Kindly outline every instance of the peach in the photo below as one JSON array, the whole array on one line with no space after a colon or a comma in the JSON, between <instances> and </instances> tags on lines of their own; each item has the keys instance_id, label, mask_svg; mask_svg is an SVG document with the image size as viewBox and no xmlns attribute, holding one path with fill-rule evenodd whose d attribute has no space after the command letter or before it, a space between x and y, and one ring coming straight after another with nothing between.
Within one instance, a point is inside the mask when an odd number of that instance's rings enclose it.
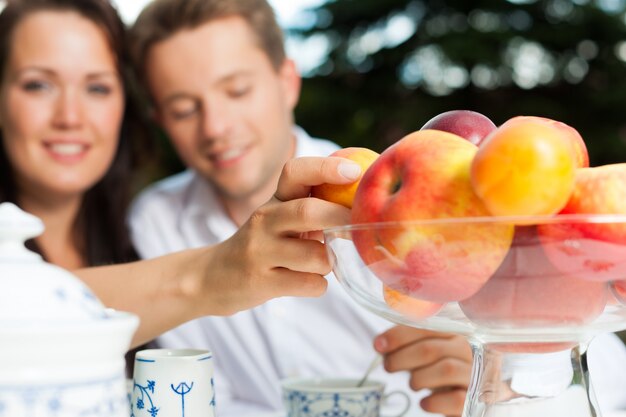
<instances>
[{"instance_id":1,"label":"peach","mask_svg":"<svg viewBox=\"0 0 626 417\"><path fill-rule=\"evenodd\" d=\"M464 299L478 291L503 260L513 236L513 226L494 223L471 223L455 220L451 222L410 222L421 220L487 216L488 212L471 188L469 168L478 147L459 136L438 130L421 130L405 137L384 151L363 176L356 193L352 210L352 223L398 222L382 227L374 227L355 230L353 236L354 243L363 260L384 283L393 289L418 299L440 303Z\"/></svg>"},{"instance_id":2,"label":"peach","mask_svg":"<svg viewBox=\"0 0 626 417\"><path fill-rule=\"evenodd\" d=\"M574 187L574 179L577 163L571 142L562 133L558 128L548 123L529 118L523 120L515 119L505 123L487 137L476 154L471 167L471 181L476 193L482 200L491 214L498 216L533 215L548 215L558 213L566 203Z\"/></svg>"},{"instance_id":3,"label":"peach","mask_svg":"<svg viewBox=\"0 0 626 417\"><path fill-rule=\"evenodd\" d=\"M576 129L562 122L547 118L535 116L517 116L508 120L507 123L514 123L518 121L524 122L529 120L547 124L559 129L564 136L569 141L574 153L577 167L582 168L589 167L589 157L586 145L582 137Z\"/></svg>"},{"instance_id":4,"label":"peach","mask_svg":"<svg viewBox=\"0 0 626 417\"><path fill-rule=\"evenodd\" d=\"M385 286L384 285L383 292L384 300L391 308L411 320L420 320L432 316L438 312L444 305L414 298Z\"/></svg>"},{"instance_id":5,"label":"peach","mask_svg":"<svg viewBox=\"0 0 626 417\"><path fill-rule=\"evenodd\" d=\"M462 310L471 320L481 325L498 328L540 327L561 326L576 326L590 322L603 312L607 301L608 287L606 283L586 280L579 276L564 273L553 265L544 252L535 226L517 227L512 246L503 263L490 280L473 296L459 303Z\"/></svg>"},{"instance_id":6,"label":"peach","mask_svg":"<svg viewBox=\"0 0 626 417\"><path fill-rule=\"evenodd\" d=\"M350 184L323 184L312 187L310 196L343 205L348 208L352 208L352 204L360 179ZM356 147L348 147L336 151L329 156L341 157L349 159L359 164L364 173L368 168L378 157L380 155L376 152L366 148Z\"/></svg>"},{"instance_id":7,"label":"peach","mask_svg":"<svg viewBox=\"0 0 626 417\"><path fill-rule=\"evenodd\" d=\"M616 220L605 223L581 221L541 225L538 230L547 255L559 270L572 274L576 274L585 279L605 281L626 279L626 222ZM622 163L589 168L582 168L577 171L574 189L568 202L562 210L560 214L599 214L626 215L626 164Z\"/></svg>"}]
</instances>

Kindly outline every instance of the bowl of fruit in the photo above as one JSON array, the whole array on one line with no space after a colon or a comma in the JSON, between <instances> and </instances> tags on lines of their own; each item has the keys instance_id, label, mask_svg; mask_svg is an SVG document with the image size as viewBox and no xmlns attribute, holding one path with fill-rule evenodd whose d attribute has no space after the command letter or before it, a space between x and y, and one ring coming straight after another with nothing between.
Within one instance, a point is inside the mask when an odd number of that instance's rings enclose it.
<instances>
[{"instance_id":1,"label":"bowl of fruit","mask_svg":"<svg viewBox=\"0 0 626 417\"><path fill-rule=\"evenodd\" d=\"M559 121L533 116L517 116L496 127L486 116L470 111L451 111L435 117L420 130L406 136L379 154L367 156L364 148L347 148L335 154L357 161L366 169L358 183L347 186L318 186L311 195L340 203L352 208L352 224L323 231L334 273L342 286L361 306L396 323L467 336L474 349L474 369L464 413L464 417L517 415L518 410L570 416L574 405L577 415L596 416L598 412L589 383L584 356L589 342L599 333L626 330L626 163L591 167L585 144L577 130ZM515 377L535 372L548 376L533 379L532 389L521 388ZM556 401L562 408L545 408Z\"/></svg>"}]
</instances>

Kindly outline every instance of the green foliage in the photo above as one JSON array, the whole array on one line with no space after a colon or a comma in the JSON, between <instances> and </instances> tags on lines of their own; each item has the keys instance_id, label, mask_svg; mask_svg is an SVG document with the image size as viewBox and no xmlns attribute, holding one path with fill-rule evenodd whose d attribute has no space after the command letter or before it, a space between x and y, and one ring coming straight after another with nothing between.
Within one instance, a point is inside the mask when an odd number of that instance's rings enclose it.
<instances>
[{"instance_id":1,"label":"green foliage","mask_svg":"<svg viewBox=\"0 0 626 417\"><path fill-rule=\"evenodd\" d=\"M406 134L419 128L432 117L444 111L455 109L469 109L481 112L498 124L516 115L539 115L562 121L578 129L589 147L592 165L626 161L626 124L622 113L626 102L626 60L625 1L545 0L532 1L478 0L470 2L462 0L335 0L315 10L317 22L313 27L297 31L298 36L324 35L330 41L328 60L304 82L302 99L296 113L298 122L314 135L329 138L344 146L365 146L380 151Z\"/></svg>"}]
</instances>

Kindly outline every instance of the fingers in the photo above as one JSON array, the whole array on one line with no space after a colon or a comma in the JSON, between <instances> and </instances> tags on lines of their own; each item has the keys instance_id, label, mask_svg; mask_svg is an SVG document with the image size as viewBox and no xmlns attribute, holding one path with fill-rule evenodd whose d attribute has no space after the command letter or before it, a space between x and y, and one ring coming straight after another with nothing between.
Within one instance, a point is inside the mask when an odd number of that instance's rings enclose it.
<instances>
[{"instance_id":1,"label":"fingers","mask_svg":"<svg viewBox=\"0 0 626 417\"><path fill-rule=\"evenodd\" d=\"M281 174L275 196L279 201L284 201L307 197L310 193L310 187L324 183L337 184L351 183L358 179L361 174L361 167L356 163L344 158L334 157L303 157L289 160L285 165Z\"/></svg>"},{"instance_id":2,"label":"fingers","mask_svg":"<svg viewBox=\"0 0 626 417\"><path fill-rule=\"evenodd\" d=\"M294 271L279 268L274 270L271 276L265 284L271 291L267 298L268 299L284 296L307 297L317 297L323 295L326 290L328 283L326 279L321 275L317 274Z\"/></svg>"},{"instance_id":3,"label":"fingers","mask_svg":"<svg viewBox=\"0 0 626 417\"><path fill-rule=\"evenodd\" d=\"M206 273L206 287L210 293L220 293L223 308L220 314L230 314L259 305L273 298L287 296L317 297L325 293L327 282L323 275L331 270L323 245L319 241L271 236L264 230L246 223L232 236L221 244L214 247L214 255Z\"/></svg>"},{"instance_id":4,"label":"fingers","mask_svg":"<svg viewBox=\"0 0 626 417\"><path fill-rule=\"evenodd\" d=\"M390 372L403 371L411 371L410 386L413 390L429 389L448 392L448 394L439 394L432 396L429 401L433 402L434 407L439 407L439 401L444 402L448 399L452 402L456 398L447 398L458 396L465 398L462 394L454 392L460 388L465 389L468 385L471 377L472 353L469 343L462 337L450 334L441 333L402 326L397 326L376 337L374 348L385 355L385 369ZM438 410L435 412L447 415L461 415L463 400L460 400L461 409L457 410L454 408Z\"/></svg>"},{"instance_id":5,"label":"fingers","mask_svg":"<svg viewBox=\"0 0 626 417\"><path fill-rule=\"evenodd\" d=\"M378 352L383 354L395 351L409 344L434 337L443 339L455 337L455 335L414 328L406 326L396 326L392 328L376 337L374 341L374 347Z\"/></svg>"},{"instance_id":6,"label":"fingers","mask_svg":"<svg viewBox=\"0 0 626 417\"><path fill-rule=\"evenodd\" d=\"M454 357L445 357L440 360L428 366L416 369L411 372L410 382L410 386L413 390L418 391L422 389L459 388L467 388L469 384L471 376L471 363Z\"/></svg>"},{"instance_id":7,"label":"fingers","mask_svg":"<svg viewBox=\"0 0 626 417\"><path fill-rule=\"evenodd\" d=\"M404 370L410 370L430 366L443 359L448 357L457 359L471 364L472 358L472 353L468 342L463 337L454 337L452 338L428 338L412 343L385 355L385 368L390 372L394 372Z\"/></svg>"},{"instance_id":8,"label":"fingers","mask_svg":"<svg viewBox=\"0 0 626 417\"><path fill-rule=\"evenodd\" d=\"M287 238L289 241L277 248L279 257L276 259L276 263L281 267L296 271L316 274L321 275L325 275L331 272L331 267L326 250L323 244L316 240L301 239L295 238Z\"/></svg>"},{"instance_id":9,"label":"fingers","mask_svg":"<svg viewBox=\"0 0 626 417\"><path fill-rule=\"evenodd\" d=\"M312 198L306 198L287 202L270 202L255 211L246 223L221 248L222 258L227 260L227 267L239 271L240 283L238 287L245 289L238 293L243 303L254 306L273 298L283 296L299 296L314 297L324 293L327 283L323 276L332 270L325 247L320 241L297 238L298 232L333 226L340 222L345 222L349 216L349 210L339 205Z\"/></svg>"},{"instance_id":10,"label":"fingers","mask_svg":"<svg viewBox=\"0 0 626 417\"><path fill-rule=\"evenodd\" d=\"M254 213L251 218L252 222L256 221L264 224L266 229L275 234L280 235L296 235L300 233L316 231L331 227L348 224L350 220L350 210L340 205L313 198L304 198L296 200L288 201L276 204L271 202L265 205Z\"/></svg>"},{"instance_id":11,"label":"fingers","mask_svg":"<svg viewBox=\"0 0 626 417\"><path fill-rule=\"evenodd\" d=\"M462 389L452 389L448 390L435 391L430 395L422 399L420 403L421 408L429 413L440 414L452 417L458 417L462 415L466 394L466 390Z\"/></svg>"},{"instance_id":12,"label":"fingers","mask_svg":"<svg viewBox=\"0 0 626 417\"><path fill-rule=\"evenodd\" d=\"M273 298L283 296L318 296L324 293L327 283L323 275L329 273L331 268L323 244L316 240L294 238L304 234L308 237L320 238L319 231L327 228L348 224L350 219L350 210L339 205L318 199L308 198L311 186L326 183L340 184L353 182L360 177L361 167L346 158L297 158L289 161L283 169L275 197L257 210L230 240L231 244L221 250L237 261L227 262L227 267L239 271L240 288L245 289L237 293L240 306L250 307Z\"/></svg>"}]
</instances>

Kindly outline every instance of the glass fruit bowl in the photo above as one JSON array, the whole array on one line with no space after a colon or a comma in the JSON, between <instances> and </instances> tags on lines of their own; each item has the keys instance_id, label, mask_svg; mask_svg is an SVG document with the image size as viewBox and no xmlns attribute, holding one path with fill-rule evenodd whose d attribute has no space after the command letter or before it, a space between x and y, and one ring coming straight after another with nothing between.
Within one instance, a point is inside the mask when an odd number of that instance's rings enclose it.
<instances>
[{"instance_id":1,"label":"glass fruit bowl","mask_svg":"<svg viewBox=\"0 0 626 417\"><path fill-rule=\"evenodd\" d=\"M626 329L626 265L626 215L558 215L554 216L456 218L403 222L374 223L333 228L323 232L335 275L348 293L365 308L393 322L434 331L451 332L466 336L474 349L473 373L463 417L528 415L573 416L595 416L600 415L589 381L585 353L589 343L596 334Z\"/></svg>"}]
</instances>

